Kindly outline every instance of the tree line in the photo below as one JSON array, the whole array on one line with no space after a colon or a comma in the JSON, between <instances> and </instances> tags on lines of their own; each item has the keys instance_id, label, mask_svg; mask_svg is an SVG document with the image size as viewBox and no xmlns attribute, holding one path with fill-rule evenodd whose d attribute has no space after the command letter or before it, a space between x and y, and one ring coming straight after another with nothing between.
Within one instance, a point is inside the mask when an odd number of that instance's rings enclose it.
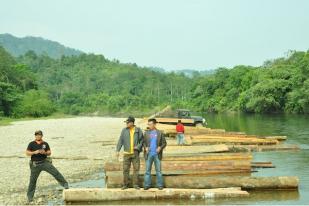
<instances>
[{"instance_id":1,"label":"tree line","mask_svg":"<svg viewBox=\"0 0 309 206\"><path fill-rule=\"evenodd\" d=\"M287 57L265 62L262 66L256 67L240 65L230 69L226 68L219 68L212 74L205 74L196 72L193 76L187 76L183 73L154 71L150 68L139 66L135 64L125 64L115 60L108 60L103 55L83 54L76 56L63 56L59 59L54 59L46 55L37 55L34 51L29 51L25 54L15 58L7 52L4 48L0 47L0 116L15 117L35 117L48 116L54 113L60 113L77 115L82 114L116 115L127 114L135 114L139 116L152 112L169 104L176 108L187 108L200 112L218 112L233 111L257 113L294 113L305 114L309 113L309 52L291 52Z\"/></svg>"}]
</instances>

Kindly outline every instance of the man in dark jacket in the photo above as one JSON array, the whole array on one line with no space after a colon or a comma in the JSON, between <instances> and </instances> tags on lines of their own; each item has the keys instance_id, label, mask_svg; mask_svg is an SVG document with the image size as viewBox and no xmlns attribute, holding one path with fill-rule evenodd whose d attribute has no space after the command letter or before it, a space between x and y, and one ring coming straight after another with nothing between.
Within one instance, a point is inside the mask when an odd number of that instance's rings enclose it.
<instances>
[{"instance_id":1,"label":"man in dark jacket","mask_svg":"<svg viewBox=\"0 0 309 206\"><path fill-rule=\"evenodd\" d=\"M163 150L166 146L166 140L162 131L156 129L156 123L157 123L156 119L149 119L148 122L148 126L149 130L145 132L144 137L145 156L146 162L146 171L144 177L144 190L148 190L151 186L151 173L152 165L154 162L156 173L156 182L158 189L162 190L163 188L163 179L161 171L161 162L163 154Z\"/></svg>"},{"instance_id":2,"label":"man in dark jacket","mask_svg":"<svg viewBox=\"0 0 309 206\"><path fill-rule=\"evenodd\" d=\"M138 185L138 180L140 165L140 159L139 155L142 149L143 145L143 134L142 130L134 125L135 119L135 118L131 116L130 115L126 121L125 121L127 125L122 131L116 148L117 156L118 159L119 157L119 153L123 145L124 150L123 161L123 185L122 190L127 189L129 185L129 175L130 171L131 163L133 164L133 187L136 189L140 189Z\"/></svg>"}]
</instances>

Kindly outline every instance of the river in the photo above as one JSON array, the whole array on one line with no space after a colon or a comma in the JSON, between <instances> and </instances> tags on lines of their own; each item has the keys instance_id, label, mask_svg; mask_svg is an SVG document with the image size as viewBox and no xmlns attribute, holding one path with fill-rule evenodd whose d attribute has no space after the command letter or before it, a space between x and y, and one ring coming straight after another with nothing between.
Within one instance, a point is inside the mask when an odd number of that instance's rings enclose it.
<instances>
[{"instance_id":1,"label":"river","mask_svg":"<svg viewBox=\"0 0 309 206\"><path fill-rule=\"evenodd\" d=\"M296 144L301 147L301 151L269 152L258 152L254 153L254 161L271 161L277 168L265 169L260 169L257 173L253 173L253 176L298 176L300 180L299 192L258 192L252 195L247 199L242 200L238 199L237 201L231 200L230 204L308 204L309 202L309 116L293 115L267 115L221 114L209 114L204 116L206 117L209 127L214 128L224 128L228 131L242 131L249 134L266 135L285 135L288 137L287 144ZM226 205L228 202L224 202Z\"/></svg>"}]
</instances>

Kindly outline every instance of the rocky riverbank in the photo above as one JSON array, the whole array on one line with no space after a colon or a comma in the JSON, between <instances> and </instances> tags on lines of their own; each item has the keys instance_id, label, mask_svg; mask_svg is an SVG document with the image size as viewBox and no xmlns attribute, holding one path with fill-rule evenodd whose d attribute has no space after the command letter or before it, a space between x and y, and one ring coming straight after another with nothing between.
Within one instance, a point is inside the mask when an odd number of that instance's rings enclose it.
<instances>
[{"instance_id":1,"label":"rocky riverbank","mask_svg":"<svg viewBox=\"0 0 309 206\"><path fill-rule=\"evenodd\" d=\"M123 122L125 118L91 117L74 117L76 118L53 119L43 120L21 121L15 122L10 125L0 127L0 136L1 140L0 151L0 168L2 177L0 179L0 204L26 204L26 194L30 175L29 164L29 157L25 157L25 151L29 142L34 139L34 130L41 129L44 133L43 139L49 143L52 153L53 163L70 183L79 182L91 179L95 179L94 175L103 170L103 166L106 160L114 157L114 153L115 145L110 145L102 146L102 141L113 140L119 136L121 129L125 126ZM35 195L35 204L47 204L50 200L60 204L59 199L61 199L62 192L56 180L46 172L42 172L38 180L37 187L37 191Z\"/></svg>"}]
</instances>

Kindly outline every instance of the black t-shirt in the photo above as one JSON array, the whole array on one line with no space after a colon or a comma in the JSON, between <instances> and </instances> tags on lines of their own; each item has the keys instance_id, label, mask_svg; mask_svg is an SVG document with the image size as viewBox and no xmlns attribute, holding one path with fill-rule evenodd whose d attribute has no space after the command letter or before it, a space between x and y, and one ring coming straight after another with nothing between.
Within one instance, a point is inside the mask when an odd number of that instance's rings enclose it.
<instances>
[{"instance_id":1,"label":"black t-shirt","mask_svg":"<svg viewBox=\"0 0 309 206\"><path fill-rule=\"evenodd\" d=\"M47 142L43 141L39 144L35 141L31 141L33 142L30 142L27 148L27 150L32 151L32 152L37 150L44 149L46 151L50 150L49 144ZM31 156L31 160L34 161L41 161L47 158L47 155L43 154L34 154Z\"/></svg>"}]
</instances>

